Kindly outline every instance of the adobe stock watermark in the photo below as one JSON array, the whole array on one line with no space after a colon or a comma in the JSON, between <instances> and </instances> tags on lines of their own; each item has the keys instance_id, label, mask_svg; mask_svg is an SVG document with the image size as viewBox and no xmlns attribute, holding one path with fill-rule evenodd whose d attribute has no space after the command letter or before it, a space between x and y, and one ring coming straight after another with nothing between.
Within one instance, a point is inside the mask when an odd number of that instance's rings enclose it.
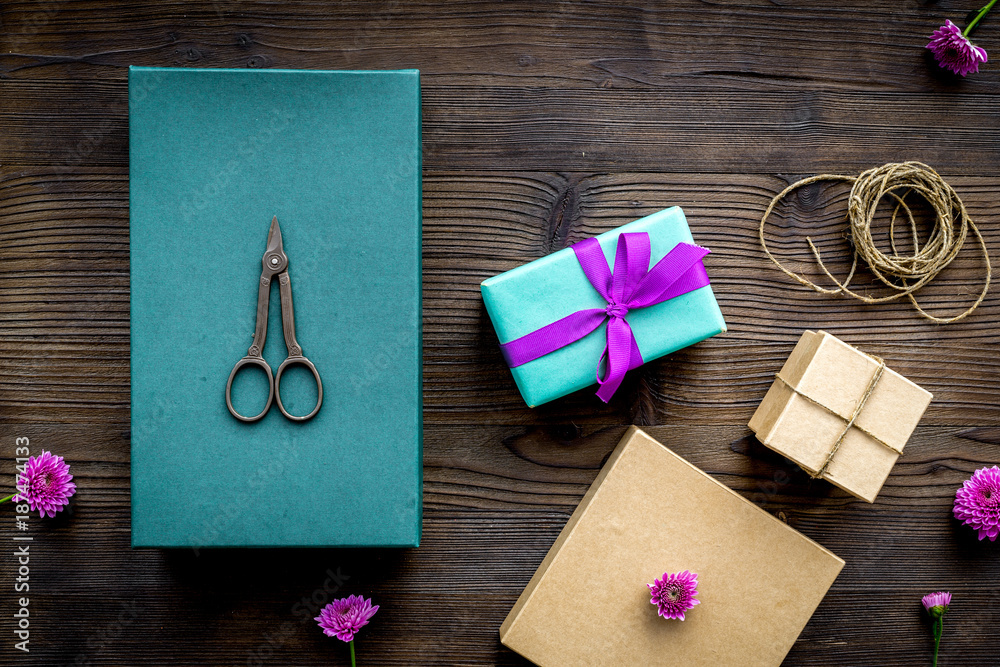
<instances>
[{"instance_id":1,"label":"adobe stock watermark","mask_svg":"<svg viewBox=\"0 0 1000 667\"><path fill-rule=\"evenodd\" d=\"M791 482L792 478L786 470L782 468L778 468L773 474L771 480L765 481L758 481L754 492L748 498L757 505L763 505L773 500L778 493Z\"/></svg>"},{"instance_id":2,"label":"adobe stock watermark","mask_svg":"<svg viewBox=\"0 0 1000 667\"><path fill-rule=\"evenodd\" d=\"M83 135L71 148L69 154L59 164L55 165L57 178L55 182L63 182L71 171L87 162L103 144L109 136L117 131L116 115L110 114L105 114L97 127L86 131ZM129 84L128 95L130 105L143 103L162 83L165 75L159 71L154 71L139 79L135 85Z\"/></svg>"},{"instance_id":3,"label":"adobe stock watermark","mask_svg":"<svg viewBox=\"0 0 1000 667\"><path fill-rule=\"evenodd\" d=\"M21 30L11 35L11 42L9 46L9 52L14 53L18 52L25 41L37 35L50 24L59 11L59 2L43 1L30 3L35 10L22 25Z\"/></svg>"},{"instance_id":4,"label":"adobe stock watermark","mask_svg":"<svg viewBox=\"0 0 1000 667\"><path fill-rule=\"evenodd\" d=\"M13 615L15 624L14 631L15 639L14 648L24 653L30 653L31 624L30 617L30 561L33 554L31 547L32 537L23 533L27 532L30 506L26 503L20 503L15 506L15 533L12 538L16 572L13 589L18 596L16 599L17 607ZM21 488L17 487L18 475L23 474L30 454L30 440L26 437L16 437L15 442L15 487L20 492Z\"/></svg>"},{"instance_id":5,"label":"adobe stock watermark","mask_svg":"<svg viewBox=\"0 0 1000 667\"><path fill-rule=\"evenodd\" d=\"M66 663L66 667L88 667L94 664L94 660L100 656L106 648L119 640L130 626L134 624L139 616L139 602L134 599L127 602L120 601L120 611L114 619L106 623L96 632L91 635L85 643L85 649L78 653L71 662Z\"/></svg>"},{"instance_id":6,"label":"adobe stock watermark","mask_svg":"<svg viewBox=\"0 0 1000 667\"><path fill-rule=\"evenodd\" d=\"M202 548L213 543L232 521L243 514L245 508L250 506L268 490L277 488L277 481L286 470L296 469L301 449L297 436L292 436L286 446L265 463L261 463L253 473L247 478L236 496L216 514L203 520L201 536L198 541L201 546L192 547L195 556L200 556Z\"/></svg>"},{"instance_id":7,"label":"adobe stock watermark","mask_svg":"<svg viewBox=\"0 0 1000 667\"><path fill-rule=\"evenodd\" d=\"M276 650L286 645L295 634L305 625L311 623L325 605L331 601L350 577L342 573L339 566L336 570L326 569L327 576L322 585L313 590L311 594L304 596L292 605L289 612L297 621L285 620L277 629L265 633L261 642L247 652L246 663L248 667L261 667L269 660L273 658Z\"/></svg>"},{"instance_id":8,"label":"adobe stock watermark","mask_svg":"<svg viewBox=\"0 0 1000 667\"><path fill-rule=\"evenodd\" d=\"M253 161L263 154L266 148L272 144L278 136L291 126L291 117L287 115L271 115L255 132L242 139L237 145L232 156L220 170L213 174L179 204L179 214L185 223L189 224L211 204L217 202L219 197L232 188L243 163Z\"/></svg>"},{"instance_id":9,"label":"adobe stock watermark","mask_svg":"<svg viewBox=\"0 0 1000 667\"><path fill-rule=\"evenodd\" d=\"M354 52L367 47L372 40L380 37L379 31L393 21L398 10L403 4L401 0L389 0L384 7L375 11L369 19L355 32L346 60L349 65L354 61Z\"/></svg>"},{"instance_id":10,"label":"adobe stock watermark","mask_svg":"<svg viewBox=\"0 0 1000 667\"><path fill-rule=\"evenodd\" d=\"M386 374L395 367L400 357L412 347L415 343L413 336L404 331L398 331L393 337L381 337L374 349L358 361L358 370L350 375L349 381L354 390L360 392L374 384L383 382ZM419 355L420 350L416 350Z\"/></svg>"}]
</instances>

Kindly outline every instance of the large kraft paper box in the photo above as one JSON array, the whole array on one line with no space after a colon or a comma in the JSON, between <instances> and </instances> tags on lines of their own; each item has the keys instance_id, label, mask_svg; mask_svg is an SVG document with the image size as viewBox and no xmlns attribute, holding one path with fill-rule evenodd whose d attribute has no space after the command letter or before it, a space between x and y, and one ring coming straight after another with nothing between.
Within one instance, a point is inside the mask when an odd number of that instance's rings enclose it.
<instances>
[{"instance_id":1,"label":"large kraft paper box","mask_svg":"<svg viewBox=\"0 0 1000 667\"><path fill-rule=\"evenodd\" d=\"M775 666L780 664L844 565L844 561L704 473L635 427L629 428L501 626L501 643L543 667L594 665ZM698 574L699 603L682 622L659 617L646 584L663 575L685 570Z\"/></svg>"},{"instance_id":2,"label":"large kraft paper box","mask_svg":"<svg viewBox=\"0 0 1000 667\"><path fill-rule=\"evenodd\" d=\"M825 332L805 331L748 424L763 444L789 458L815 477L820 477L861 499L873 503L932 397L930 393L885 366L883 361L868 355Z\"/></svg>"}]
</instances>

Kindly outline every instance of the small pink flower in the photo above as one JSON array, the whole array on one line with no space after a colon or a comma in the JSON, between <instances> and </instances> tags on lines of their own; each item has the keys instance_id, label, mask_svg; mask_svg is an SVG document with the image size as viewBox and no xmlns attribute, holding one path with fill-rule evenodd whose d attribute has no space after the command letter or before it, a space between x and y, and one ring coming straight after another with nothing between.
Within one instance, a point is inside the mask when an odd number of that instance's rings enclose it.
<instances>
[{"instance_id":1,"label":"small pink flower","mask_svg":"<svg viewBox=\"0 0 1000 667\"><path fill-rule=\"evenodd\" d=\"M948 610L952 597L950 592L937 592L925 595L922 599L922 603L929 616L932 620L932 631L934 642L934 652L932 665L936 667L938 663L939 649L941 640L943 633L943 617Z\"/></svg>"},{"instance_id":2,"label":"small pink flower","mask_svg":"<svg viewBox=\"0 0 1000 667\"><path fill-rule=\"evenodd\" d=\"M937 592L925 595L922 599L922 603L925 609L932 617L937 618L942 615L947 611L951 601L951 592Z\"/></svg>"},{"instance_id":3,"label":"small pink flower","mask_svg":"<svg viewBox=\"0 0 1000 667\"><path fill-rule=\"evenodd\" d=\"M379 606L372 606L371 600L357 595L353 595L346 598L338 599L326 605L320 612L320 616L314 618L327 636L336 637L345 642L351 642L358 631L365 626L378 610Z\"/></svg>"},{"instance_id":4,"label":"small pink flower","mask_svg":"<svg viewBox=\"0 0 1000 667\"><path fill-rule=\"evenodd\" d=\"M980 63L987 63L987 52L983 49L974 45L962 32L958 27L947 19L945 24L932 33L931 40L927 45L940 65L963 77L971 73L977 73Z\"/></svg>"},{"instance_id":5,"label":"small pink flower","mask_svg":"<svg viewBox=\"0 0 1000 667\"><path fill-rule=\"evenodd\" d=\"M994 542L1000 534L1000 468L994 466L990 468L983 468L975 471L970 479L964 482L963 486L957 490L953 508L954 517L978 531L979 540L989 539Z\"/></svg>"},{"instance_id":6,"label":"small pink flower","mask_svg":"<svg viewBox=\"0 0 1000 667\"><path fill-rule=\"evenodd\" d=\"M71 481L73 477L69 473L69 465L60 457L43 450L40 455L29 458L25 466L25 471L18 476L16 483L18 493L11 500L17 503L28 503L30 509L39 511L41 517L53 517L67 505L71 496L75 493L76 485Z\"/></svg>"},{"instance_id":7,"label":"small pink flower","mask_svg":"<svg viewBox=\"0 0 1000 667\"><path fill-rule=\"evenodd\" d=\"M647 584L651 594L651 604L656 605L658 615L664 618L671 619L685 620L685 612L701 602L694 597L697 593L697 575L686 570L678 574L672 574L664 573L662 580L656 579L653 584Z\"/></svg>"}]
</instances>

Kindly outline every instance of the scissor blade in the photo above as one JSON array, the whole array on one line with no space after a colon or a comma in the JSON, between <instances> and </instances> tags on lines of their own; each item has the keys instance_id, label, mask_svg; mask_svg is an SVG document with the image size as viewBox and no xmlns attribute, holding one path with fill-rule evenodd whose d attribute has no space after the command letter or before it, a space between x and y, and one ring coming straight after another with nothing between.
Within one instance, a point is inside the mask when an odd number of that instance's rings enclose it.
<instances>
[{"instance_id":1,"label":"scissor blade","mask_svg":"<svg viewBox=\"0 0 1000 667\"><path fill-rule=\"evenodd\" d=\"M283 246L281 233L277 218L278 217L274 216L271 223L268 235L267 247L265 252L268 253L272 252L283 253Z\"/></svg>"}]
</instances>

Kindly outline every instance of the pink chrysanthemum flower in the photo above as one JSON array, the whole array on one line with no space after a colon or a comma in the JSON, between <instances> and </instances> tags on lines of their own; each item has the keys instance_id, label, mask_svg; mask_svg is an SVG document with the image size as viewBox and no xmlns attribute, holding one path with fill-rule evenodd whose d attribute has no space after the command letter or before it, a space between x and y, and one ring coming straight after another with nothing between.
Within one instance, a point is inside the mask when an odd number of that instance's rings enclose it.
<instances>
[{"instance_id":1,"label":"pink chrysanthemum flower","mask_svg":"<svg viewBox=\"0 0 1000 667\"><path fill-rule=\"evenodd\" d=\"M67 505L71 496L75 493L76 485L71 481L73 477L69 473L69 467L60 456L56 456L47 451L43 451L40 455L28 459L24 472L18 476L16 484L18 493L11 499L17 503L28 503L31 510L38 510L41 517L53 517Z\"/></svg>"},{"instance_id":2,"label":"pink chrysanthemum flower","mask_svg":"<svg viewBox=\"0 0 1000 667\"><path fill-rule=\"evenodd\" d=\"M651 604L656 605L658 615L664 618L671 619L685 620L685 612L701 602L694 597L697 593L697 575L686 570L678 574L672 574L664 573L663 578L654 580L654 584L647 584L651 594Z\"/></svg>"},{"instance_id":3,"label":"pink chrysanthemum flower","mask_svg":"<svg viewBox=\"0 0 1000 667\"><path fill-rule=\"evenodd\" d=\"M951 592L936 592L925 595L922 599L922 604L929 614L934 618L938 618L947 611L951 601Z\"/></svg>"},{"instance_id":4,"label":"pink chrysanthemum flower","mask_svg":"<svg viewBox=\"0 0 1000 667\"><path fill-rule=\"evenodd\" d=\"M346 598L338 599L327 605L320 611L320 616L314 618L327 636L336 637L345 642L351 642L360 628L368 624L369 620L379 609L378 605L373 606L370 600L357 595L353 595Z\"/></svg>"},{"instance_id":5,"label":"pink chrysanthemum flower","mask_svg":"<svg viewBox=\"0 0 1000 667\"><path fill-rule=\"evenodd\" d=\"M983 468L975 471L971 478L965 482L962 487L957 490L953 510L955 518L977 530L979 540L989 539L994 542L1000 534L1000 468L994 466L990 468Z\"/></svg>"},{"instance_id":6,"label":"pink chrysanthemum flower","mask_svg":"<svg viewBox=\"0 0 1000 667\"><path fill-rule=\"evenodd\" d=\"M922 603L932 621L932 630L934 642L933 667L937 667L941 639L943 634L943 617L948 610L952 597L950 592L937 592L925 595L922 599Z\"/></svg>"},{"instance_id":7,"label":"pink chrysanthemum flower","mask_svg":"<svg viewBox=\"0 0 1000 667\"><path fill-rule=\"evenodd\" d=\"M945 24L932 33L931 40L927 45L940 65L963 77L971 73L978 73L980 63L987 63L987 52L983 49L974 45L962 32L958 27L947 19Z\"/></svg>"}]
</instances>

